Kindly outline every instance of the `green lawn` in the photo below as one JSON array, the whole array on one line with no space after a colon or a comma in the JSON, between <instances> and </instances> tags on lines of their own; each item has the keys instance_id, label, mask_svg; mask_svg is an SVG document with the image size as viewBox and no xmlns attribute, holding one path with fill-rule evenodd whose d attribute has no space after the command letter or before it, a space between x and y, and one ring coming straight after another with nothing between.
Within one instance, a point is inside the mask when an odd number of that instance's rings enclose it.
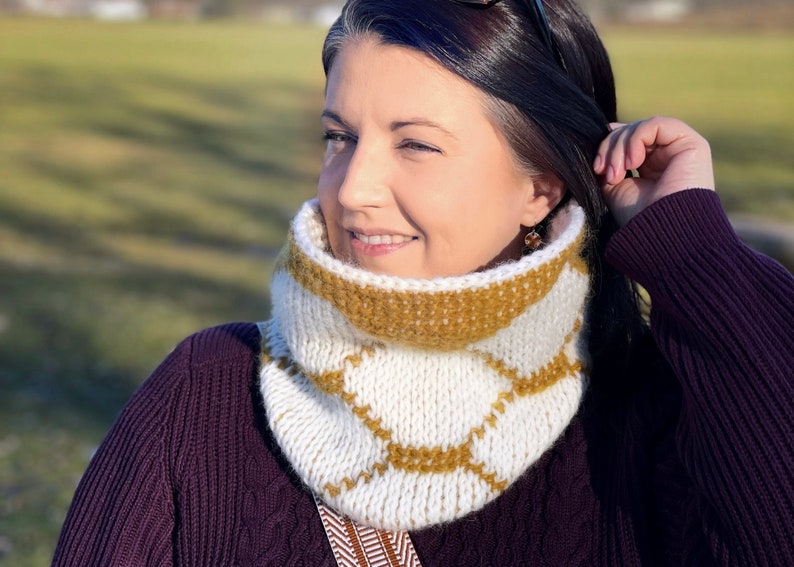
<instances>
[{"instance_id":1,"label":"green lawn","mask_svg":"<svg viewBox=\"0 0 794 567\"><path fill-rule=\"evenodd\" d=\"M200 328L229 320L268 317L267 279L272 260L282 242L286 225L299 203L312 194L321 154L319 119L323 83L319 55L323 33L319 29L231 23L195 24L166 23L126 24L0 19L0 392L0 565L47 565L71 495L88 459L126 398L181 337ZM775 36L725 36L614 29L605 33L616 66L624 119L657 113L682 116L712 140L721 191L729 208L794 223L794 67L794 37Z\"/></svg>"},{"instance_id":2,"label":"green lawn","mask_svg":"<svg viewBox=\"0 0 794 567\"><path fill-rule=\"evenodd\" d=\"M634 120L652 114L670 115L684 119L709 139L714 157L718 188L726 207L731 211L753 214L794 224L794 77L794 35L727 35L689 31L637 30L609 30L604 36L615 66L622 120Z\"/></svg>"}]
</instances>

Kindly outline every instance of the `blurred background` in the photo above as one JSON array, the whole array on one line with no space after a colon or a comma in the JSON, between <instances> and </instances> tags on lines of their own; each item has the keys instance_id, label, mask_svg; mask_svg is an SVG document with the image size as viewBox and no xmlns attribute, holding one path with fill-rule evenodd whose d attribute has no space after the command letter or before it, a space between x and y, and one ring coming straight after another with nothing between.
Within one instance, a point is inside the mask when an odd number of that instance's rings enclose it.
<instances>
[{"instance_id":1,"label":"blurred background","mask_svg":"<svg viewBox=\"0 0 794 567\"><path fill-rule=\"evenodd\" d=\"M232 320L265 320L269 311L267 280L288 223L300 203L313 194L323 149L319 120L324 82L319 56L323 35L341 5L320 0L0 0L0 565L47 566L70 499L88 460L130 394L182 337L201 328ZM585 2L613 57L623 121L664 113L684 119L711 140L721 197L742 237L794 268L794 1L662 0L650 2L593 0Z\"/></svg>"}]
</instances>

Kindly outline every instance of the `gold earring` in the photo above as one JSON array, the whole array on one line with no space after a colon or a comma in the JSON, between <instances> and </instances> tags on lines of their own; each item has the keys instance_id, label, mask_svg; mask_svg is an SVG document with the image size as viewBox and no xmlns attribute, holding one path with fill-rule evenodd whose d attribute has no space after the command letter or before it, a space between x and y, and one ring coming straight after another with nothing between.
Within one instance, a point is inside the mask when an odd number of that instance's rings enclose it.
<instances>
[{"instance_id":1,"label":"gold earring","mask_svg":"<svg viewBox=\"0 0 794 567\"><path fill-rule=\"evenodd\" d=\"M525 236L524 241L524 246L522 250L522 254L526 255L536 250L541 247L542 243L542 238L536 230L534 225Z\"/></svg>"}]
</instances>

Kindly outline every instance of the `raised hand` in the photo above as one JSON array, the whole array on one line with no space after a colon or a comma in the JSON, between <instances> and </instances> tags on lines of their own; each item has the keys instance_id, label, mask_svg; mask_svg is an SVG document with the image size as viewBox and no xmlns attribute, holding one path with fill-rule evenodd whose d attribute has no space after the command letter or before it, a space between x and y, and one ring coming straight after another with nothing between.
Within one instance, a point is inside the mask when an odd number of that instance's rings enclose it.
<instances>
[{"instance_id":1,"label":"raised hand","mask_svg":"<svg viewBox=\"0 0 794 567\"><path fill-rule=\"evenodd\" d=\"M612 131L601 143L593 165L595 173L600 176L605 199L610 210L620 225L626 224L633 216L660 199L675 192L695 188L714 189L714 178L709 144L702 136L680 120L664 117L654 117L649 119L629 124L614 123L610 125ZM636 170L640 177L625 177L628 170Z\"/></svg>"}]
</instances>

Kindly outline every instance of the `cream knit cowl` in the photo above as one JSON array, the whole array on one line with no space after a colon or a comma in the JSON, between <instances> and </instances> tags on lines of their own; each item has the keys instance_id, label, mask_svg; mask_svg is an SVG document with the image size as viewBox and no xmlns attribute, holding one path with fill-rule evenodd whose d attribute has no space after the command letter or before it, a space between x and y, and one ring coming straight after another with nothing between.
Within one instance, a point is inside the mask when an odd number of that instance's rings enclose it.
<instances>
[{"instance_id":1,"label":"cream knit cowl","mask_svg":"<svg viewBox=\"0 0 794 567\"><path fill-rule=\"evenodd\" d=\"M272 279L273 318L265 324L260 386L270 426L279 445L303 482L326 504L359 523L385 530L413 530L456 519L480 508L503 492L554 443L577 412L586 384L587 364L583 317L590 278L580 253L585 234L584 213L571 203L552 221L546 247L520 260L468 275L424 280L376 275L335 260L329 253L324 226L316 200L306 203L293 222L289 243Z\"/></svg>"}]
</instances>

